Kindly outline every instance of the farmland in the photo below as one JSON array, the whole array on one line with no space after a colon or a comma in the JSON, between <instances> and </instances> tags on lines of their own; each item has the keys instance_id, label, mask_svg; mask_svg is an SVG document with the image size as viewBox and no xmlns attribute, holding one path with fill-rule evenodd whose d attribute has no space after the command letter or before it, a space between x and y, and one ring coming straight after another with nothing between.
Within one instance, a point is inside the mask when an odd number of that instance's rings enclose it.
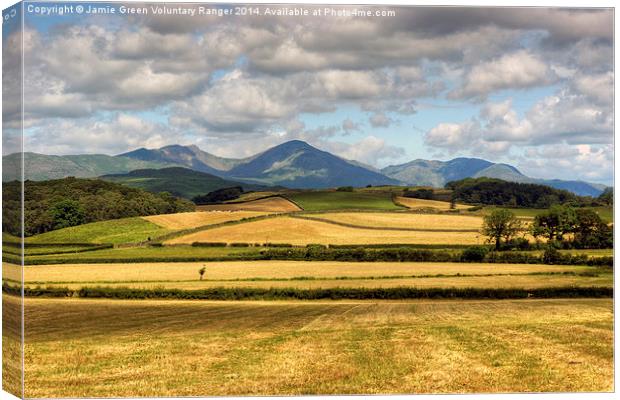
<instances>
[{"instance_id":1,"label":"farmland","mask_svg":"<svg viewBox=\"0 0 620 400\"><path fill-rule=\"evenodd\" d=\"M524 264L503 264L493 265L481 263L445 263L331 262L275 261L249 261L167 263L109 264L88 264L39 265L24 268L24 279L27 284L57 284L85 282L89 284L110 283L124 283L198 281L198 270L202 267L206 267L205 281L227 284L234 281L266 281L341 280L369 280L415 278L440 278L448 277L457 282L461 277L478 276L556 275L577 276L581 274L601 272L608 279L609 271L597 271L594 267ZM15 280L18 275L18 267L5 264L3 277Z\"/></svg>"},{"instance_id":2,"label":"farmland","mask_svg":"<svg viewBox=\"0 0 620 400\"><path fill-rule=\"evenodd\" d=\"M363 244L378 243L382 244L397 243L424 244L448 244L452 243L469 244L481 244L485 241L478 232L436 232L428 231L424 232L368 229L360 228L353 228L317 221L287 217L279 217L266 220L254 221L236 225L215 228L175 238L164 243L171 244L190 244L196 242L241 242L250 243L254 242L263 243L287 243L295 245L304 245L313 243L324 244Z\"/></svg>"},{"instance_id":3,"label":"farmland","mask_svg":"<svg viewBox=\"0 0 620 400\"><path fill-rule=\"evenodd\" d=\"M613 305L611 299L569 299L483 301L401 301L395 302L341 301L271 301L229 302L158 300L141 301L107 300L37 299L27 298L25 308L28 325L26 332L26 395L30 397L49 397L247 395L426 393L612 391L613 387ZM5 299L5 308L18 308L17 300Z\"/></svg>"},{"instance_id":4,"label":"farmland","mask_svg":"<svg viewBox=\"0 0 620 400\"><path fill-rule=\"evenodd\" d=\"M27 239L26 243L108 243L117 244L144 241L171 231L139 217L103 221L56 230L37 235Z\"/></svg>"},{"instance_id":5,"label":"farmland","mask_svg":"<svg viewBox=\"0 0 620 400\"><path fill-rule=\"evenodd\" d=\"M395 202L404 206L410 209L433 208L440 210L447 210L451 209L450 203L448 202L405 197L400 196L395 198ZM471 208L471 206L462 204L455 204L455 209L464 209Z\"/></svg>"},{"instance_id":6,"label":"farmland","mask_svg":"<svg viewBox=\"0 0 620 400\"><path fill-rule=\"evenodd\" d=\"M306 191L302 192L293 192L286 195L302 208L307 211L336 210L346 209L361 210L395 210L404 209L393 202L390 193L372 191L368 192L360 191L356 192L336 191Z\"/></svg>"},{"instance_id":7,"label":"farmland","mask_svg":"<svg viewBox=\"0 0 620 400\"><path fill-rule=\"evenodd\" d=\"M243 202L231 202L223 204L205 205L197 206L196 209L200 211L244 211L267 212L279 212L284 213L289 212L300 211L299 207L293 203L281 197L277 196L275 197L259 198L259 199Z\"/></svg>"},{"instance_id":8,"label":"farmland","mask_svg":"<svg viewBox=\"0 0 620 400\"><path fill-rule=\"evenodd\" d=\"M386 228L415 229L431 231L438 231L442 230L447 231L479 231L482 226L482 218L474 216L446 215L423 214L407 213L353 212L339 212L337 213L327 213L307 214L312 217L334 222L355 225L362 227Z\"/></svg>"},{"instance_id":9,"label":"farmland","mask_svg":"<svg viewBox=\"0 0 620 400\"><path fill-rule=\"evenodd\" d=\"M197 207L198 211L111 220L51 231L27 239L24 273L26 296L26 397L42 396L289 395L299 394L454 393L513 391L610 391L613 387L612 249L560 250L556 265L547 265L542 247L489 254L479 263L462 258L467 246L489 246L481 232L483 217L495 207L471 210L461 205L451 211L447 202L394 197L395 187L343 190L254 192L232 202ZM14 238L4 234L3 283L8 294L20 283L21 267L8 263L20 254ZM17 299L4 293L5 320L17 312ZM17 341L9 332L4 335L5 350L15 352ZM527 209L514 209L521 219L531 220L537 212ZM4 369L14 375L15 365L5 359Z\"/></svg>"},{"instance_id":10,"label":"farmland","mask_svg":"<svg viewBox=\"0 0 620 400\"><path fill-rule=\"evenodd\" d=\"M146 220L167 229L173 230L188 229L209 225L232 221L237 221L246 218L250 218L269 214L267 212L253 211L212 211L208 212L195 212L159 215L143 217Z\"/></svg>"}]
</instances>

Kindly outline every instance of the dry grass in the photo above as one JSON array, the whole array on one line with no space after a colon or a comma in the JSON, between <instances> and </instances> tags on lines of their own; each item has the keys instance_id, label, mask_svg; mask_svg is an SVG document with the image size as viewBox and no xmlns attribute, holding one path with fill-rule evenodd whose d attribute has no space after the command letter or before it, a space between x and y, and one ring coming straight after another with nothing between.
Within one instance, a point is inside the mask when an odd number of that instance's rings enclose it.
<instances>
[{"instance_id":1,"label":"dry grass","mask_svg":"<svg viewBox=\"0 0 620 400\"><path fill-rule=\"evenodd\" d=\"M395 198L396 202L410 209L431 208L435 208L441 210L450 210L450 202L431 200L421 199L405 197L400 196ZM455 206L456 209L464 209L471 208L471 206L457 203Z\"/></svg>"},{"instance_id":2,"label":"dry grass","mask_svg":"<svg viewBox=\"0 0 620 400\"><path fill-rule=\"evenodd\" d=\"M21 326L21 298L3 295L2 302L2 389L18 397L22 397L22 359Z\"/></svg>"},{"instance_id":3,"label":"dry grass","mask_svg":"<svg viewBox=\"0 0 620 400\"><path fill-rule=\"evenodd\" d=\"M144 219L164 228L173 230L188 229L196 228L202 226L217 224L232 221L236 221L245 218L267 215L267 212L253 211L204 211L202 212L193 212L157 215L142 217Z\"/></svg>"},{"instance_id":4,"label":"dry grass","mask_svg":"<svg viewBox=\"0 0 620 400\"><path fill-rule=\"evenodd\" d=\"M21 268L23 268L19 265L14 264L5 262L2 262L2 278L4 279L8 279L14 281L21 281Z\"/></svg>"},{"instance_id":5,"label":"dry grass","mask_svg":"<svg viewBox=\"0 0 620 400\"><path fill-rule=\"evenodd\" d=\"M608 391L613 390L613 299L487 301L456 301L228 302L85 300L72 299L26 299L26 397L86 397L347 394Z\"/></svg>"},{"instance_id":6,"label":"dry grass","mask_svg":"<svg viewBox=\"0 0 620 400\"><path fill-rule=\"evenodd\" d=\"M199 211L247 211L270 212L279 212L284 213L289 212L300 211L300 208L293 203L281 197L270 197L251 201L238 203L231 203L211 205L204 205L195 207Z\"/></svg>"},{"instance_id":7,"label":"dry grass","mask_svg":"<svg viewBox=\"0 0 620 400\"><path fill-rule=\"evenodd\" d=\"M281 217L230 226L216 228L172 239L164 243L171 244L190 244L194 242L210 242L283 243L289 243L294 245L319 244L390 244L394 243L413 244L449 244L453 243L466 244L483 244L485 240L479 233L471 232L424 232L379 230L345 227L323 222L286 217Z\"/></svg>"},{"instance_id":8,"label":"dry grass","mask_svg":"<svg viewBox=\"0 0 620 400\"><path fill-rule=\"evenodd\" d=\"M351 277L355 278L368 277L442 275L525 274L556 272L554 273L592 271L593 267L577 266L559 266L516 264L452 263L418 263L362 262L334 262L274 261L234 261L230 262L151 263L125 264L77 264L28 266L24 268L25 282L110 282L199 280L198 270L204 266L206 270L205 279L212 280L253 279L287 279L299 277L312 277L322 279L342 277Z\"/></svg>"},{"instance_id":9,"label":"dry grass","mask_svg":"<svg viewBox=\"0 0 620 400\"><path fill-rule=\"evenodd\" d=\"M332 213L310 214L309 216L347 224L384 228L397 228L441 230L441 229L454 230L481 230L483 220L479 217L454 215L417 214L397 212L393 213L363 212L340 212L338 213Z\"/></svg>"}]
</instances>

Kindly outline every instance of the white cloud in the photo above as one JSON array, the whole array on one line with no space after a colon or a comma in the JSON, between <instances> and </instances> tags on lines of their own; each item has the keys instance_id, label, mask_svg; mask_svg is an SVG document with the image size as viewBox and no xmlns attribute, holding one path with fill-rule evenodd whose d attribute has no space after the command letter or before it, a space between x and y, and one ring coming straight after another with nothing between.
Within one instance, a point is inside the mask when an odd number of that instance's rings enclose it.
<instances>
[{"instance_id":1,"label":"white cloud","mask_svg":"<svg viewBox=\"0 0 620 400\"><path fill-rule=\"evenodd\" d=\"M460 88L450 93L452 98L486 98L490 93L504 89L521 89L550 84L555 80L552 70L537 56L526 50L521 50L513 53L504 55L498 58L475 65L466 73Z\"/></svg>"}]
</instances>

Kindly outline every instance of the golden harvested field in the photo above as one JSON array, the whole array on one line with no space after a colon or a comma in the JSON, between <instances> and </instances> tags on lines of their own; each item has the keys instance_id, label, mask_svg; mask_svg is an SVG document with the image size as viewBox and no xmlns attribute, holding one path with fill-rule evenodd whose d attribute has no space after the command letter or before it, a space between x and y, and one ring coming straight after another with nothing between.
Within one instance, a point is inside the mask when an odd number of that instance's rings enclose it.
<instances>
[{"instance_id":1,"label":"golden harvested field","mask_svg":"<svg viewBox=\"0 0 620 400\"><path fill-rule=\"evenodd\" d=\"M422 208L435 208L441 210L450 210L450 203L448 202L422 199L412 198L399 196L395 198L396 202L406 207L411 209ZM455 206L456 209L465 209L473 207L471 206L457 203Z\"/></svg>"},{"instance_id":2,"label":"golden harvested field","mask_svg":"<svg viewBox=\"0 0 620 400\"><path fill-rule=\"evenodd\" d=\"M392 244L396 243L409 244L484 244L485 238L478 233L472 232L423 232L368 229L344 227L324 222L287 217L279 217L260 221L256 221L230 226L220 227L175 238L164 242L168 244L190 244L194 242L224 242L231 243L235 242L258 243L289 243L295 245L318 244Z\"/></svg>"},{"instance_id":3,"label":"golden harvested field","mask_svg":"<svg viewBox=\"0 0 620 400\"><path fill-rule=\"evenodd\" d=\"M248 211L271 212L282 213L300 211L301 209L293 203L281 197L271 197L267 198L245 202L210 205L204 205L195 207L199 211Z\"/></svg>"},{"instance_id":4,"label":"golden harvested field","mask_svg":"<svg viewBox=\"0 0 620 400\"><path fill-rule=\"evenodd\" d=\"M270 214L266 212L254 211L201 211L193 212L147 216L142 218L164 228L175 230L196 228L197 227L216 224L264 215Z\"/></svg>"},{"instance_id":5,"label":"golden harvested field","mask_svg":"<svg viewBox=\"0 0 620 400\"><path fill-rule=\"evenodd\" d=\"M19 265L9 263L5 262L2 262L2 278L4 279L8 279L14 281L21 281L21 268L23 268Z\"/></svg>"},{"instance_id":6,"label":"golden harvested field","mask_svg":"<svg viewBox=\"0 0 620 400\"><path fill-rule=\"evenodd\" d=\"M212 280L251 279L286 279L304 277L312 277L322 279L345 277L359 278L366 277L449 275L463 274L472 275L505 274L557 273L570 272L579 273L595 270L591 266L554 266L530 264L441 263L407 262L394 263L386 262L347 262L263 261L256 261L204 262L175 263L103 264L71 264L28 266L24 270L25 283L40 282L101 282L176 281L199 280L198 270L203 266L207 269L203 279ZM8 270L12 277L14 271Z\"/></svg>"},{"instance_id":7,"label":"golden harvested field","mask_svg":"<svg viewBox=\"0 0 620 400\"><path fill-rule=\"evenodd\" d=\"M384 228L398 228L428 230L480 230L483 222L482 217L453 215L420 214L405 212L382 213L376 212L339 212L337 213L331 213L309 214L308 217L314 217L347 224Z\"/></svg>"},{"instance_id":8,"label":"golden harvested field","mask_svg":"<svg viewBox=\"0 0 620 400\"><path fill-rule=\"evenodd\" d=\"M499 301L314 301L230 302L155 300L143 301L28 298L26 302L25 397L107 397L257 395L522 392L613 391L613 299L567 299ZM12 298L4 306L18 308L18 299Z\"/></svg>"}]
</instances>

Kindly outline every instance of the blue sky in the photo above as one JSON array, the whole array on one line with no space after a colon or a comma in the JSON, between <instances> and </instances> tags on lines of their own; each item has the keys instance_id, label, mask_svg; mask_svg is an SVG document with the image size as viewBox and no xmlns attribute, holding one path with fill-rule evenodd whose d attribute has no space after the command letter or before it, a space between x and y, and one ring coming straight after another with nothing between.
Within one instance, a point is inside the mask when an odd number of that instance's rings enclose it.
<instances>
[{"instance_id":1,"label":"blue sky","mask_svg":"<svg viewBox=\"0 0 620 400\"><path fill-rule=\"evenodd\" d=\"M287 140L300 139L338 155L380 167L421 158L451 159L460 155L510 163L533 177L579 179L611 184L613 176L613 111L612 14L610 10L441 8L397 7L395 17L358 19L346 18L241 17L131 16L118 14L121 3L96 3L100 7L110 5L118 11L113 15L42 15L26 11L25 54L26 150L54 154L99 153L116 154L140 147L159 147L170 144L195 144L213 154L228 157L245 157ZM46 3L31 3L48 7L68 5L88 7L88 3ZM2 25L5 43L15 35L11 24ZM176 4L169 7L191 8L196 6Z\"/></svg>"}]
</instances>

